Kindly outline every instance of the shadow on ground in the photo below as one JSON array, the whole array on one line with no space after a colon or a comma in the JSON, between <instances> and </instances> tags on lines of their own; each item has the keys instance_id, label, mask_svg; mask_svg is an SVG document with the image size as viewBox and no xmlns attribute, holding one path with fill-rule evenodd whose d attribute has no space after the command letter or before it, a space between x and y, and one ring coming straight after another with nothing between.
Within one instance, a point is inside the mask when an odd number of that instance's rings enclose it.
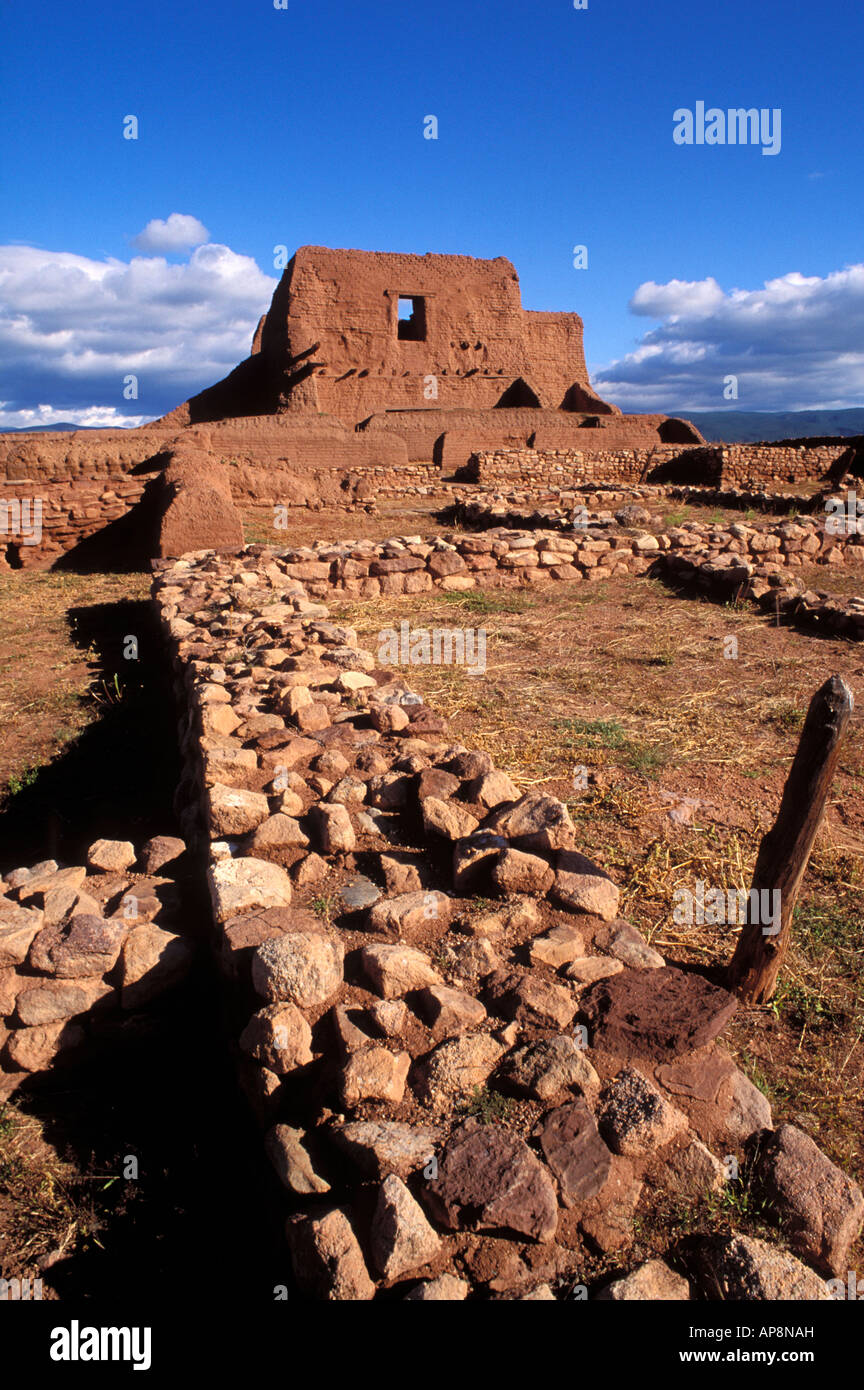
<instances>
[{"instance_id":1,"label":"shadow on ground","mask_svg":"<svg viewBox=\"0 0 864 1390\"><path fill-rule=\"evenodd\" d=\"M273 1284L290 1282L277 1203L279 1189L236 1081L226 1039L235 1035L222 1018L222 992L203 941L210 921L200 873L179 878L181 904L176 929L198 943L197 965L188 980L145 1015L133 1015L95 1039L90 1057L74 1066L59 1066L15 1095L16 1108L39 1119L46 1141L74 1170L69 1192L73 1208L93 1209L88 1234L45 1271L44 1280L63 1299L181 1302L212 1297L272 1299ZM0 873L50 857L65 865L84 863L87 847L98 837L132 840L137 850L153 834L178 834L172 803L181 772L170 674L150 604L130 601L71 609L74 642L93 659L91 693L100 713L72 745L0 811ZM122 1178L129 1158L138 1159L138 1180ZM27 1240L6 1252L27 1264ZM137 640L138 660L124 659L131 637Z\"/></svg>"},{"instance_id":2,"label":"shadow on ground","mask_svg":"<svg viewBox=\"0 0 864 1390\"><path fill-rule=\"evenodd\" d=\"M82 863L87 846L98 837L130 839L138 846L153 833L176 833L171 802L181 774L171 682L153 611L147 602L126 601L73 608L69 614L75 644L92 655L93 675L88 698L98 707L99 715L59 757L41 769L33 782L7 801L0 813L0 873L45 858L62 859L66 864ZM130 637L137 641L138 660L124 657L131 648Z\"/></svg>"},{"instance_id":3,"label":"shadow on ground","mask_svg":"<svg viewBox=\"0 0 864 1390\"><path fill-rule=\"evenodd\" d=\"M58 570L91 573L145 571L149 570L149 558L157 552L157 540L161 515L164 511L165 501L161 473L148 481L138 502L123 516L103 527L97 532L81 541L59 559L53 567Z\"/></svg>"}]
</instances>

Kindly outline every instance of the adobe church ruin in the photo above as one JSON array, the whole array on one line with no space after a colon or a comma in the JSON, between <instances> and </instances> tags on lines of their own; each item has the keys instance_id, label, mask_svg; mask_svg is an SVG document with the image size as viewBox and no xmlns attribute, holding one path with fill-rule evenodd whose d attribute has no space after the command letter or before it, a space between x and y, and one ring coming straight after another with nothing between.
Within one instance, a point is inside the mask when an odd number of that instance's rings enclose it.
<instances>
[{"instance_id":1,"label":"adobe church ruin","mask_svg":"<svg viewBox=\"0 0 864 1390\"><path fill-rule=\"evenodd\" d=\"M254 415L274 416L297 442L297 463L303 466L305 431L322 416L360 435L363 446L382 437L406 443L407 461L441 461L447 436L460 436L463 463L475 449L511 442L525 445L538 433L557 447L581 447L585 428L603 428L603 447L635 447L665 442L698 443L702 438L691 425L659 415L626 416L592 391L585 362L582 321L576 312L550 313L522 309L517 272L507 259L481 260L455 255L404 255L303 247L293 257L255 334L250 357L221 382L197 395L159 423L183 427Z\"/></svg>"},{"instance_id":2,"label":"adobe church ruin","mask_svg":"<svg viewBox=\"0 0 864 1390\"><path fill-rule=\"evenodd\" d=\"M455 475L510 487L521 470L535 482L569 486L595 482L638 483L667 476L683 482L723 481L726 465L689 422L657 414L626 415L593 392L585 364L582 321L577 313L524 310L516 271L508 259L480 260L458 255L407 255L302 246L288 265L254 336L250 356L225 378L151 424L139 429L0 435L0 517L22 515L29 499L41 501L42 529L38 544L7 528L0 536L0 568L102 563L101 555L146 558L243 543L240 507L355 506L383 494L446 493ZM777 450L739 465L743 475L798 473L801 450Z\"/></svg>"}]
</instances>

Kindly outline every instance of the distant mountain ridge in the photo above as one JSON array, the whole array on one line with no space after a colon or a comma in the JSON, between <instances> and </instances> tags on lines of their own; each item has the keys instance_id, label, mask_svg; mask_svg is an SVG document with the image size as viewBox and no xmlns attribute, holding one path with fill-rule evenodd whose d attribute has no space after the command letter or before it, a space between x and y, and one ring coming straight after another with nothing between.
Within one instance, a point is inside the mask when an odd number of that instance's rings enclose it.
<instances>
[{"instance_id":1,"label":"distant mountain ridge","mask_svg":"<svg viewBox=\"0 0 864 1390\"><path fill-rule=\"evenodd\" d=\"M69 432L81 430L90 430L104 427L79 425L71 422L56 422L58 423L21 427L10 427L4 430L0 429L0 434L12 433L57 432Z\"/></svg>"},{"instance_id":2,"label":"distant mountain ridge","mask_svg":"<svg viewBox=\"0 0 864 1390\"><path fill-rule=\"evenodd\" d=\"M864 406L839 410L817 410L790 412L750 412L727 410L696 412L680 411L678 417L690 420L709 442L750 443L816 437L848 437L864 435ZM98 428L116 428L120 426L103 427L85 426L67 422L53 424L2 429L0 435L8 433L65 432Z\"/></svg>"},{"instance_id":3,"label":"distant mountain ridge","mask_svg":"<svg viewBox=\"0 0 864 1390\"><path fill-rule=\"evenodd\" d=\"M787 412L749 412L726 410L699 412L681 411L681 417L690 420L709 442L746 443L815 437L848 437L864 434L864 407L838 410L818 410Z\"/></svg>"}]
</instances>

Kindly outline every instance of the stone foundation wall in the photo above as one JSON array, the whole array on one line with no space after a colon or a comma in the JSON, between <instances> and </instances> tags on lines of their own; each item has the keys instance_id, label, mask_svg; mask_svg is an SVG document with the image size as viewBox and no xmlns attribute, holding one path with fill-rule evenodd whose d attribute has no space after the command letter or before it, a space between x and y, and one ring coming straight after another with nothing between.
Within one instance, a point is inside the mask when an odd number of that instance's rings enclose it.
<instances>
[{"instance_id":1,"label":"stone foundation wall","mask_svg":"<svg viewBox=\"0 0 864 1390\"><path fill-rule=\"evenodd\" d=\"M563 803L539 790L522 791L488 757L453 741L446 724L410 687L408 666L386 665L315 599L368 583L384 593L481 584L534 582L564 566L590 579L599 567L650 563L637 537L581 538L570 551L559 534L496 533L480 537L402 538L371 547L351 542L284 551L262 546L155 562L154 597L174 674L184 772L175 802L185 837L133 844L97 840L85 866L62 869L53 861L14 870L0 884L0 1092L7 1093L90 1044L100 1046L188 971L192 953L177 931L176 867L206 879L236 1065L281 1189L290 1262L301 1295L326 1301L770 1298L829 1299L831 1278L843 1278L864 1216L864 1195L799 1128L774 1124L770 1105L719 1041L736 1000L700 975L672 968L619 913L620 889L608 871L580 854L577 828ZM639 1259L637 1224L724 1190L734 1160L790 1249L733 1232L669 1242L662 1259ZM768 531L681 527L646 547L668 563L728 551L732 566L778 552L788 567L823 548L811 525L796 522ZM624 1277L591 1278L599 1256Z\"/></svg>"},{"instance_id":2,"label":"stone foundation wall","mask_svg":"<svg viewBox=\"0 0 864 1390\"><path fill-rule=\"evenodd\" d=\"M433 542L412 538L383 543L359 542L337 546L324 543L279 552L287 574L301 581L309 594L323 598L331 593L370 598L385 594L422 593L437 588L447 591L464 591L479 587L520 587L527 584L569 580L597 582L616 574L643 573L660 547L657 538L647 533L608 535L589 526L583 534L567 536L551 531L530 533L500 529L480 535L464 536L448 533Z\"/></svg>"},{"instance_id":3,"label":"stone foundation wall","mask_svg":"<svg viewBox=\"0 0 864 1390\"><path fill-rule=\"evenodd\" d=\"M823 519L803 515L762 530L739 522L726 529L690 522L659 537L664 551L658 559L658 568L677 584L697 586L726 602L732 597L753 601L765 610L802 626L814 627L856 640L864 639L864 597L834 597L830 591L830 575L839 567L861 575L864 595L864 534L834 535L825 532ZM827 585L825 590L807 588L796 576L796 571L809 564L824 566Z\"/></svg>"},{"instance_id":4,"label":"stone foundation wall","mask_svg":"<svg viewBox=\"0 0 864 1390\"><path fill-rule=\"evenodd\" d=\"M721 466L720 484L750 488L786 483L814 482L822 479L836 460L849 448L850 440L846 439L831 444L809 445L805 443L793 444L741 444L720 446Z\"/></svg>"},{"instance_id":5,"label":"stone foundation wall","mask_svg":"<svg viewBox=\"0 0 864 1390\"><path fill-rule=\"evenodd\" d=\"M849 439L829 443L753 444L661 447L613 450L592 448L587 441L585 449L499 449L472 453L466 472L471 481L499 490L518 485L530 487L575 486L586 483L631 484L651 482L714 487L761 488L782 484L814 482L823 479L835 461L850 447Z\"/></svg>"},{"instance_id":6,"label":"stone foundation wall","mask_svg":"<svg viewBox=\"0 0 864 1390\"><path fill-rule=\"evenodd\" d=\"M516 484L526 487L577 487L583 484L637 484L645 479L653 470L670 461L695 455L700 461L705 457L713 457L713 451L697 446L674 446L653 448L612 450L549 450L519 449L472 453L466 473L471 481L490 488L506 489Z\"/></svg>"}]
</instances>

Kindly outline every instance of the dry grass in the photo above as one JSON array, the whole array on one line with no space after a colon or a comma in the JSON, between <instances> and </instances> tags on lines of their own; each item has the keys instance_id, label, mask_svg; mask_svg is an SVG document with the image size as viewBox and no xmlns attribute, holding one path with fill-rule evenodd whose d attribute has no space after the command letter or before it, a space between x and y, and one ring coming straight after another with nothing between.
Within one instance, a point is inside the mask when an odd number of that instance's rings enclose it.
<instances>
[{"instance_id":1,"label":"dry grass","mask_svg":"<svg viewBox=\"0 0 864 1390\"><path fill-rule=\"evenodd\" d=\"M76 643L69 610L146 598L149 591L149 578L140 574L96 575L27 572L0 577L0 724L4 730L0 751L0 800L27 786L39 768L52 759L97 716L99 692L93 688L96 657Z\"/></svg>"},{"instance_id":2,"label":"dry grass","mask_svg":"<svg viewBox=\"0 0 864 1390\"><path fill-rule=\"evenodd\" d=\"M29 1115L10 1102L0 1108L0 1263L5 1278L37 1277L47 1256L53 1261L73 1251L86 1251L91 1244L101 1248L99 1234L103 1225L100 1204L101 1195L118 1180L110 1175L98 1175L87 1181L75 1166L60 1159L43 1137L43 1126L36 1117Z\"/></svg>"},{"instance_id":3,"label":"dry grass","mask_svg":"<svg viewBox=\"0 0 864 1390\"><path fill-rule=\"evenodd\" d=\"M579 828L583 851L608 868L622 888L622 910L670 960L720 968L732 954L737 927L675 923L674 890L701 881L712 887L748 889L759 840L773 821L807 706L816 687L837 671L855 688L864 669L855 643L818 639L737 608L677 597L651 579L614 579L601 584L552 584L533 589L425 595L331 604L333 615L357 627L362 644L377 653L379 632L406 620L414 627L483 627L487 635L487 670L477 676L458 666L412 666L399 671L449 721L453 739L487 750L523 789L542 787L566 801ZM864 1121L864 988L861 967L864 938L856 905L864 864L864 804L860 717L857 713L800 901L793 948L771 1008L740 1011L727 1038L745 1069L772 1095L778 1116L801 1121L833 1157L861 1176ZM668 811L685 796L694 799L690 823L674 824ZM724 658L724 639L738 640L738 660ZM574 768L588 769L588 787L574 789Z\"/></svg>"}]
</instances>

